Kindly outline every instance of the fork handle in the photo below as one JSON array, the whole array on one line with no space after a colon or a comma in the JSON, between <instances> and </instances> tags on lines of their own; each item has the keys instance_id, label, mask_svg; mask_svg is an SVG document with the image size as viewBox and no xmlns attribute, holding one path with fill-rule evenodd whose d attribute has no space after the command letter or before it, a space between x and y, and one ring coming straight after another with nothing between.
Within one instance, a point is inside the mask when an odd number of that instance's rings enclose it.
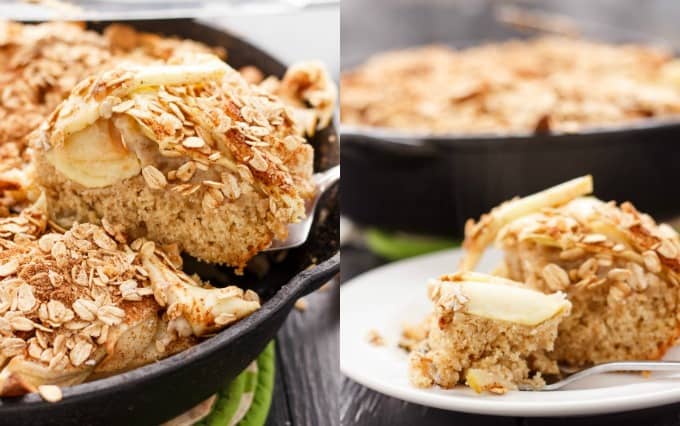
<instances>
[{"instance_id":1,"label":"fork handle","mask_svg":"<svg viewBox=\"0 0 680 426\"><path fill-rule=\"evenodd\" d=\"M680 361L619 361L600 364L575 373L560 381L552 384L547 385L540 390L548 391L557 390L567 385L587 377L598 374L610 372L656 371L680 371Z\"/></svg>"},{"instance_id":2,"label":"fork handle","mask_svg":"<svg viewBox=\"0 0 680 426\"><path fill-rule=\"evenodd\" d=\"M665 371L680 370L680 361L619 361L617 362L612 362L600 364L592 367L587 370L593 374L605 372L626 371Z\"/></svg>"}]
</instances>

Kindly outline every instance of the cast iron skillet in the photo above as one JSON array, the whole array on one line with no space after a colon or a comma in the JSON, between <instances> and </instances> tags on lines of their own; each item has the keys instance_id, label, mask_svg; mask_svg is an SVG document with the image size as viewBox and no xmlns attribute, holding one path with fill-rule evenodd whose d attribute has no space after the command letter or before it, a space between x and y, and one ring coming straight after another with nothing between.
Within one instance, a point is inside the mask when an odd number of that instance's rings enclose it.
<instances>
[{"instance_id":1,"label":"cast iron skillet","mask_svg":"<svg viewBox=\"0 0 680 426\"><path fill-rule=\"evenodd\" d=\"M675 162L680 155L680 120L649 120L623 127L589 130L573 135L535 134L503 136L447 136L433 137L408 135L374 129L341 128L343 177L343 214L364 225L420 233L460 237L466 220L480 215L499 203L519 195L526 195L588 172L594 176L596 195L603 200L631 201L640 209L660 219L680 214L680 185L680 169ZM494 1L442 2L434 1L392 3L384 0L369 3L350 0L343 2L343 24L351 22L351 28L342 28L342 68L351 69L375 52L438 42L458 47L483 42L528 36L498 23L493 16ZM613 41L649 41L636 34L624 34L614 28L600 27L587 32L591 37Z\"/></svg>"},{"instance_id":2,"label":"cast iron skillet","mask_svg":"<svg viewBox=\"0 0 680 426\"><path fill-rule=\"evenodd\" d=\"M234 283L256 290L263 299L262 308L248 317L196 346L164 360L115 376L63 389L65 398L57 403L43 402L39 396L32 394L16 399L3 399L0 403L0 424L82 425L97 424L151 425L161 423L190 408L214 393L241 372L263 349L274 336L298 298L316 289L339 272L338 231L339 211L337 186L322 198L309 241L302 247L289 251L285 259L270 260L271 266L264 278L258 279L253 273L246 273L244 277L235 277L226 270L212 267L187 258L187 269L195 271L216 285ZM283 75L284 65L250 44L231 35L189 20L167 21L140 21L132 24L139 29L190 38L227 49L230 65L237 67L249 64L257 66L267 74ZM320 171L338 163L338 146L335 128L331 126L318 134L312 142L315 148L315 168ZM94 28L101 28L107 24L97 24ZM306 269L313 262L316 266Z\"/></svg>"}]
</instances>

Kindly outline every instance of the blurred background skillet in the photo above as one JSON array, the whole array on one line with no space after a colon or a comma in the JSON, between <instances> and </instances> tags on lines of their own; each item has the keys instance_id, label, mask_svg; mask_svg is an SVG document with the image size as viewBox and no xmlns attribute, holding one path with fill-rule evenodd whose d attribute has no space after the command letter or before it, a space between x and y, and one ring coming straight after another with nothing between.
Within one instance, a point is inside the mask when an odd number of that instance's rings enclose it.
<instances>
[{"instance_id":1,"label":"blurred background skillet","mask_svg":"<svg viewBox=\"0 0 680 426\"><path fill-rule=\"evenodd\" d=\"M514 196L525 195L576 176L591 173L595 178L597 196L605 200L633 201L636 206L662 220L680 214L680 189L674 184L680 176L675 160L680 154L680 121L649 119L632 125L588 130L575 134L517 134L509 136L436 136L412 135L381 129L342 127L343 214L356 223L382 229L449 237L461 237L465 221ZM617 2L560 1L468 1L408 0L364 2L350 0L342 2L342 71L351 70L377 52L434 43L445 43L458 48L483 43L545 34L545 28L520 28L507 22L519 10L539 11L533 16L539 18L556 11L567 14L574 19L555 21L562 31L571 23L584 37L608 41L674 45L673 35L680 36L669 20L664 27L663 1L653 1L654 7L645 7L640 13L655 14L656 20L621 15L626 8L616 8ZM654 38L642 28L635 32L633 22L657 22L653 32L660 37ZM351 24L351 31L344 28L345 23Z\"/></svg>"},{"instance_id":2,"label":"blurred background skillet","mask_svg":"<svg viewBox=\"0 0 680 426\"><path fill-rule=\"evenodd\" d=\"M298 298L320 287L339 272L338 222L339 218L338 189L336 184L320 201L312 231L306 244L287 253L257 258L251 269L242 277L236 277L226 270L200 263L192 259L184 259L187 272L195 272L218 286L229 283L252 289L259 293L263 301L262 308L250 316L196 346L169 358L122 374L64 389L64 399L57 403L47 403L34 393L22 398L0 400L0 425L27 424L60 425L109 424L142 425L159 424L204 400L238 375L264 348L274 336ZM207 44L227 48L229 65L235 68L253 64L267 75L283 76L285 66L269 55L237 37L189 20L155 20L131 22L136 29L197 40ZM316 135L312 142L315 149L315 171L324 170L338 163L338 144L335 128L331 125ZM108 23L99 23L90 27L100 31Z\"/></svg>"}]
</instances>

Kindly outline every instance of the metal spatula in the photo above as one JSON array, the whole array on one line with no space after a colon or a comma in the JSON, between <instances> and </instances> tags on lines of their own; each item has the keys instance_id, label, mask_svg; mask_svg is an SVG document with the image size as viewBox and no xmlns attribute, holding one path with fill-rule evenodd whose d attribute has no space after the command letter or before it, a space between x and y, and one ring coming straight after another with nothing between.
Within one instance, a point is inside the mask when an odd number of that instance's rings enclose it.
<instances>
[{"instance_id":1,"label":"metal spatula","mask_svg":"<svg viewBox=\"0 0 680 426\"><path fill-rule=\"evenodd\" d=\"M288 249L302 245L306 242L311 229L318 201L322 195L340 179L340 166L338 165L323 172L314 174L313 179L317 189L315 197L307 202L306 209L306 216L301 222L289 225L288 230L288 237L283 241L279 241L275 240L269 248L263 251L272 251Z\"/></svg>"}]
</instances>

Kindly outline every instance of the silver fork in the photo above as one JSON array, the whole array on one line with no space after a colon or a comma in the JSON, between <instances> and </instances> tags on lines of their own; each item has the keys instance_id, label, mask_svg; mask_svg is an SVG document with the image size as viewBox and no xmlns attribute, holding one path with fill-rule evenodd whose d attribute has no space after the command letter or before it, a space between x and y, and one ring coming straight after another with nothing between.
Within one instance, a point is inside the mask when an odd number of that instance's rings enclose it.
<instances>
[{"instance_id":1,"label":"silver fork","mask_svg":"<svg viewBox=\"0 0 680 426\"><path fill-rule=\"evenodd\" d=\"M680 361L623 361L619 362L612 362L599 364L582 370L571 370L561 368L561 371L569 375L561 380L548 384L544 387L539 389L530 388L526 386L519 386L519 389L525 391L552 391L560 389L565 386L587 377L598 374L612 372L631 372L654 371L676 371L680 372Z\"/></svg>"},{"instance_id":2,"label":"silver fork","mask_svg":"<svg viewBox=\"0 0 680 426\"><path fill-rule=\"evenodd\" d=\"M282 241L275 240L270 247L263 251L271 251L282 250L296 247L302 245L307 241L314 217L316 208L319 200L322 195L340 179L340 166L337 165L323 172L317 173L313 175L312 179L316 187L316 194L314 198L309 200L306 205L306 217L298 223L288 225L288 237Z\"/></svg>"}]
</instances>

